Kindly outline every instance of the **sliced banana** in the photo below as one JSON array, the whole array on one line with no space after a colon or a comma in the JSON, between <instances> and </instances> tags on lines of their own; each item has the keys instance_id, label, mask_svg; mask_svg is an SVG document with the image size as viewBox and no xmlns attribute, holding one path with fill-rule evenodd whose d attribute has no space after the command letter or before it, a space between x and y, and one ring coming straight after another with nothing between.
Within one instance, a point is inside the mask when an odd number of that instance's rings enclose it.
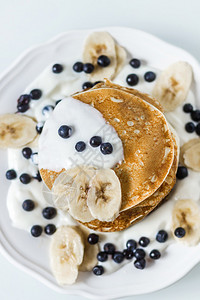
<instances>
[{"instance_id":1,"label":"sliced banana","mask_svg":"<svg viewBox=\"0 0 200 300\"><path fill-rule=\"evenodd\" d=\"M84 251L84 244L81 235L77 231L75 227L65 226L61 226L63 227L58 228L56 232L52 238L50 248L50 262L52 271L59 285L63 285L72 284L76 281L78 274L78 266L82 263L83 259Z\"/></svg>"},{"instance_id":2,"label":"sliced banana","mask_svg":"<svg viewBox=\"0 0 200 300\"><path fill-rule=\"evenodd\" d=\"M94 81L104 80L104 78L112 79L115 73L117 62L116 56L115 43L113 39L109 33L105 32L92 32L87 38L85 42L83 53L83 62L86 63L92 63L95 67L94 71L90 74L88 74L90 80L96 82ZM97 64L97 60L100 55L105 55L109 57L110 61L110 62L109 66L105 67L101 67Z\"/></svg>"},{"instance_id":3,"label":"sliced banana","mask_svg":"<svg viewBox=\"0 0 200 300\"><path fill-rule=\"evenodd\" d=\"M195 171L200 172L200 139L196 138L197 139L193 139L186 143L181 147L180 161L182 164Z\"/></svg>"},{"instance_id":4,"label":"sliced banana","mask_svg":"<svg viewBox=\"0 0 200 300\"><path fill-rule=\"evenodd\" d=\"M31 118L17 114L3 114L5 115L0 115L0 148L19 148L29 143L34 140L37 134L36 129L36 124Z\"/></svg>"},{"instance_id":5,"label":"sliced banana","mask_svg":"<svg viewBox=\"0 0 200 300\"><path fill-rule=\"evenodd\" d=\"M179 227L181 227L185 229L186 233L184 237L182 238L178 238L174 236L177 240L178 241L188 246L194 246L198 244L200 240L200 211L199 207L195 201L191 200L179 200L175 205L173 210L172 217L172 233L174 234L175 229Z\"/></svg>"},{"instance_id":6,"label":"sliced banana","mask_svg":"<svg viewBox=\"0 0 200 300\"><path fill-rule=\"evenodd\" d=\"M127 54L124 48L117 44L116 45L116 50L117 64L115 72L115 77L118 73L119 75L119 73L125 64L127 56Z\"/></svg>"},{"instance_id":7,"label":"sliced banana","mask_svg":"<svg viewBox=\"0 0 200 300\"><path fill-rule=\"evenodd\" d=\"M101 221L112 221L118 216L121 205L121 189L120 182L117 176L113 170L109 169L101 169L96 172L96 174L90 182L90 188L88 193L87 202L89 208L93 217Z\"/></svg>"},{"instance_id":8,"label":"sliced banana","mask_svg":"<svg viewBox=\"0 0 200 300\"><path fill-rule=\"evenodd\" d=\"M187 62L181 61L170 65L167 69L162 72L160 76L157 80L153 90L152 95L160 102L163 107L165 112L173 111L177 107L186 99L192 80L192 68Z\"/></svg>"}]
</instances>

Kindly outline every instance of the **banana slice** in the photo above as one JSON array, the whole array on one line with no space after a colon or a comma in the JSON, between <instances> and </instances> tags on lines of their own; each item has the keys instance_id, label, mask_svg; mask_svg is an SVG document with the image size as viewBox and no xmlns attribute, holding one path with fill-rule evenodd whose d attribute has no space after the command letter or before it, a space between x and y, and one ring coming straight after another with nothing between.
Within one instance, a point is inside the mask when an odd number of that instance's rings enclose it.
<instances>
[{"instance_id":1,"label":"banana slice","mask_svg":"<svg viewBox=\"0 0 200 300\"><path fill-rule=\"evenodd\" d=\"M186 233L186 235L182 238L177 238L175 235L174 238L188 246L194 246L198 244L200 240L200 210L198 205L192 200L179 200L175 205L173 210L172 217L172 232L174 236L174 232L177 227L181 227L185 229Z\"/></svg>"},{"instance_id":2,"label":"banana slice","mask_svg":"<svg viewBox=\"0 0 200 300\"><path fill-rule=\"evenodd\" d=\"M186 99L192 80L192 67L186 62L181 61L175 63L171 65L165 70L161 74L156 83L153 90L152 95L160 102L163 107L165 112L173 111L177 107Z\"/></svg>"},{"instance_id":3,"label":"banana slice","mask_svg":"<svg viewBox=\"0 0 200 300\"><path fill-rule=\"evenodd\" d=\"M83 62L86 63L92 63L95 67L94 71L90 74L88 74L89 77L91 81L95 81L104 80L104 78L112 79L115 73L117 62L116 56L115 43L113 39L109 33L105 32L94 32L88 36L85 42L83 53ZM105 67L101 67L97 64L97 60L100 55L105 55L109 57L110 61L110 62L109 66Z\"/></svg>"},{"instance_id":4,"label":"banana slice","mask_svg":"<svg viewBox=\"0 0 200 300\"><path fill-rule=\"evenodd\" d=\"M111 221L115 219L119 213L121 205L121 189L120 182L117 176L113 170L109 169L101 169L96 172L96 174L90 182L90 186L87 199L87 203L93 217L101 221Z\"/></svg>"},{"instance_id":5,"label":"banana slice","mask_svg":"<svg viewBox=\"0 0 200 300\"><path fill-rule=\"evenodd\" d=\"M182 164L195 171L200 172L200 139L196 138L197 139L193 139L186 143L181 147L180 161Z\"/></svg>"},{"instance_id":6,"label":"banana slice","mask_svg":"<svg viewBox=\"0 0 200 300\"><path fill-rule=\"evenodd\" d=\"M50 262L52 271L59 285L63 285L72 284L76 281L78 274L78 266L82 263L83 259L84 251L84 244L81 235L77 231L75 227L65 226L61 226L63 227L58 228L52 239L50 247Z\"/></svg>"},{"instance_id":7,"label":"banana slice","mask_svg":"<svg viewBox=\"0 0 200 300\"><path fill-rule=\"evenodd\" d=\"M33 141L37 134L36 129L36 124L31 118L17 114L3 114L5 115L0 115L0 148L18 148L23 146Z\"/></svg>"},{"instance_id":8,"label":"banana slice","mask_svg":"<svg viewBox=\"0 0 200 300\"><path fill-rule=\"evenodd\" d=\"M117 44L116 45L116 50L117 64L115 72L115 77L118 73L119 75L119 73L125 64L127 56L125 49Z\"/></svg>"}]
</instances>

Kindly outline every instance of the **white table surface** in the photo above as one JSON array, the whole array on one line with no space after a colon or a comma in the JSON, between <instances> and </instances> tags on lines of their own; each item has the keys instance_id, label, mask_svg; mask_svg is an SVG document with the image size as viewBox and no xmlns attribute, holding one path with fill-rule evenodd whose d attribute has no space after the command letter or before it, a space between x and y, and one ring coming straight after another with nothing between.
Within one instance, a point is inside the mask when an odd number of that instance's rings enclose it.
<instances>
[{"instance_id":1,"label":"white table surface","mask_svg":"<svg viewBox=\"0 0 200 300\"><path fill-rule=\"evenodd\" d=\"M127 26L137 28L151 33L171 43L186 49L198 59L200 60L200 0L194 0L87 0L0 0L0 73L4 70L22 51L31 46L45 41L59 33L71 29L77 29L92 28L106 26ZM51 290L10 264L4 257L0 256L0 299L3 300L56 300L73 300L84 299L80 297L58 294ZM171 300L186 299L200 299L199 277L200 275L200 263L186 276L174 285L163 290L151 294L131 297L123 299L144 300L148 299L158 300L173 299Z\"/></svg>"}]
</instances>

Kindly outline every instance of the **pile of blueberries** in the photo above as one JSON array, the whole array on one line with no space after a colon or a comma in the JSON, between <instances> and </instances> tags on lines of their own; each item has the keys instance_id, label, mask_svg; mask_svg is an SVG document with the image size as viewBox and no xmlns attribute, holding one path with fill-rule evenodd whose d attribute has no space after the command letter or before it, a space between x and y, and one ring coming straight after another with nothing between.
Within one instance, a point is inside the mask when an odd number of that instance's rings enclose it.
<instances>
[{"instance_id":1,"label":"pile of blueberries","mask_svg":"<svg viewBox=\"0 0 200 300\"><path fill-rule=\"evenodd\" d=\"M146 267L146 253L143 248L147 247L150 243L150 239L147 237L141 237L138 242L132 239L128 240L126 244L126 248L122 251L117 251L115 245L111 243L106 243L103 248L103 251L100 251L97 255L97 261L102 262L108 261L109 255L115 263L122 263L125 259L130 260L134 258L134 264L135 268L142 270ZM166 242L168 238L168 233L164 230L160 230L156 236L156 241L160 243ZM153 260L158 260L161 256L161 252L156 249L152 249L148 256ZM93 233L88 236L88 242L92 245L99 243L99 236ZM177 227L174 233L177 238L183 238L186 232L183 227ZM98 265L93 268L93 273L98 276L104 274L104 268L102 265ZM138 243L141 248L138 248Z\"/></svg>"},{"instance_id":2,"label":"pile of blueberries","mask_svg":"<svg viewBox=\"0 0 200 300\"><path fill-rule=\"evenodd\" d=\"M137 74L133 73L127 76L126 81L128 85L133 86L137 85L139 81L139 78ZM144 80L148 82L153 82L156 78L156 74L153 72L151 71L149 71L144 74ZM135 69L139 68L141 65L141 61L135 58L134 58L130 60L129 64Z\"/></svg>"},{"instance_id":3,"label":"pile of blueberries","mask_svg":"<svg viewBox=\"0 0 200 300\"><path fill-rule=\"evenodd\" d=\"M191 118L194 122L191 122L186 123L185 128L185 130L189 133L193 133L195 131L198 136L200 136L200 110L198 109L194 110L192 105L190 103L186 103L183 107L183 111L186 113L190 113ZM198 124L194 124L195 121L195 123L197 123Z\"/></svg>"}]
</instances>

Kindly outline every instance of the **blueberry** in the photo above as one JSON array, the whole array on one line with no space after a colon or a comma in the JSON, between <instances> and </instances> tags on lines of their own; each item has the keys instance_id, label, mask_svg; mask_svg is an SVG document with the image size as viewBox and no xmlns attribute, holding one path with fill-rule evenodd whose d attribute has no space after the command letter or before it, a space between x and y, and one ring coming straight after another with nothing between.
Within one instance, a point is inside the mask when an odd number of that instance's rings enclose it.
<instances>
[{"instance_id":1,"label":"blueberry","mask_svg":"<svg viewBox=\"0 0 200 300\"><path fill-rule=\"evenodd\" d=\"M200 137L200 123L198 123L195 129L195 130L198 136L199 135Z\"/></svg>"},{"instance_id":2,"label":"blueberry","mask_svg":"<svg viewBox=\"0 0 200 300\"><path fill-rule=\"evenodd\" d=\"M90 140L90 144L92 147L96 147L100 146L102 142L102 138L99 136L93 136Z\"/></svg>"},{"instance_id":3,"label":"blueberry","mask_svg":"<svg viewBox=\"0 0 200 300\"><path fill-rule=\"evenodd\" d=\"M90 88L94 87L93 86L93 83L88 81L88 82L83 83L82 88L84 90Z\"/></svg>"},{"instance_id":4,"label":"blueberry","mask_svg":"<svg viewBox=\"0 0 200 300\"><path fill-rule=\"evenodd\" d=\"M38 165L38 153L36 152L34 153L32 153L31 158L31 159L33 163L33 164Z\"/></svg>"},{"instance_id":5,"label":"blueberry","mask_svg":"<svg viewBox=\"0 0 200 300\"><path fill-rule=\"evenodd\" d=\"M50 105L45 106L42 110L42 114L46 117L48 117L50 113L54 110L54 106Z\"/></svg>"},{"instance_id":6,"label":"blueberry","mask_svg":"<svg viewBox=\"0 0 200 300\"><path fill-rule=\"evenodd\" d=\"M128 85L133 86L137 85L137 84L139 80L138 76L135 74L129 74L126 79L126 83L127 81Z\"/></svg>"},{"instance_id":7,"label":"blueberry","mask_svg":"<svg viewBox=\"0 0 200 300\"><path fill-rule=\"evenodd\" d=\"M21 95L17 101L18 103L18 105L22 105L29 104L30 100L31 100L30 95L26 94L22 94L24 95Z\"/></svg>"},{"instance_id":8,"label":"blueberry","mask_svg":"<svg viewBox=\"0 0 200 300\"><path fill-rule=\"evenodd\" d=\"M38 124L37 122L36 129L37 133L40 134L41 134L42 130L43 130L44 122L39 122Z\"/></svg>"},{"instance_id":9,"label":"blueberry","mask_svg":"<svg viewBox=\"0 0 200 300\"><path fill-rule=\"evenodd\" d=\"M154 72L150 71L148 73L147 71L144 75L144 77L145 81L150 82L154 81L156 78L156 74Z\"/></svg>"},{"instance_id":10,"label":"blueberry","mask_svg":"<svg viewBox=\"0 0 200 300\"><path fill-rule=\"evenodd\" d=\"M33 201L29 199L25 200L22 204L22 208L26 211L32 211L35 207L34 201Z\"/></svg>"},{"instance_id":11,"label":"blueberry","mask_svg":"<svg viewBox=\"0 0 200 300\"><path fill-rule=\"evenodd\" d=\"M17 111L22 113L26 112L29 108L29 104L18 104L17 107Z\"/></svg>"},{"instance_id":12,"label":"blueberry","mask_svg":"<svg viewBox=\"0 0 200 300\"><path fill-rule=\"evenodd\" d=\"M102 153L102 154L107 155L112 153L113 152L113 148L111 144L107 142L108 143L102 143L100 147L100 149Z\"/></svg>"},{"instance_id":13,"label":"blueberry","mask_svg":"<svg viewBox=\"0 0 200 300\"><path fill-rule=\"evenodd\" d=\"M184 228L180 227L176 228L174 232L175 236L179 238L183 238L185 236L186 232Z\"/></svg>"},{"instance_id":14,"label":"blueberry","mask_svg":"<svg viewBox=\"0 0 200 300\"><path fill-rule=\"evenodd\" d=\"M186 122L185 129L188 133L193 133L195 130L195 126L193 122L188 122L187 124Z\"/></svg>"},{"instance_id":15,"label":"blueberry","mask_svg":"<svg viewBox=\"0 0 200 300\"><path fill-rule=\"evenodd\" d=\"M177 171L176 176L179 180L186 178L188 176L188 172L187 168L183 166L179 166Z\"/></svg>"},{"instance_id":16,"label":"blueberry","mask_svg":"<svg viewBox=\"0 0 200 300\"><path fill-rule=\"evenodd\" d=\"M81 152L85 150L86 146L86 144L82 141L80 141L76 143L75 148L77 152Z\"/></svg>"},{"instance_id":17,"label":"blueberry","mask_svg":"<svg viewBox=\"0 0 200 300\"><path fill-rule=\"evenodd\" d=\"M156 236L156 240L161 243L163 243L167 241L168 237L168 233L164 230L160 230L157 234Z\"/></svg>"},{"instance_id":18,"label":"blueberry","mask_svg":"<svg viewBox=\"0 0 200 300\"><path fill-rule=\"evenodd\" d=\"M54 64L52 68L52 72L58 74L56 73L61 73L63 70L63 66L60 64Z\"/></svg>"},{"instance_id":19,"label":"blueberry","mask_svg":"<svg viewBox=\"0 0 200 300\"><path fill-rule=\"evenodd\" d=\"M26 147L22 149L22 155L27 159L29 159L31 156L32 152L31 148L27 147Z\"/></svg>"},{"instance_id":20,"label":"blueberry","mask_svg":"<svg viewBox=\"0 0 200 300\"><path fill-rule=\"evenodd\" d=\"M33 89L30 93L30 95L31 99L36 100L40 99L42 95L42 91L39 89Z\"/></svg>"},{"instance_id":21,"label":"blueberry","mask_svg":"<svg viewBox=\"0 0 200 300\"><path fill-rule=\"evenodd\" d=\"M93 273L97 276L99 276L103 274L104 272L104 268L102 266L98 265L99 266L95 266L93 269Z\"/></svg>"},{"instance_id":22,"label":"blueberry","mask_svg":"<svg viewBox=\"0 0 200 300\"><path fill-rule=\"evenodd\" d=\"M60 99L56 101L55 104L56 106L63 100L61 99Z\"/></svg>"},{"instance_id":23,"label":"blueberry","mask_svg":"<svg viewBox=\"0 0 200 300\"><path fill-rule=\"evenodd\" d=\"M93 245L98 243L99 239L99 236L97 234L91 233L93 234L89 234L88 239L89 244Z\"/></svg>"},{"instance_id":24,"label":"blueberry","mask_svg":"<svg viewBox=\"0 0 200 300\"><path fill-rule=\"evenodd\" d=\"M53 219L57 214L57 212L55 208L53 207L47 207L43 209L42 214L45 219Z\"/></svg>"},{"instance_id":25,"label":"blueberry","mask_svg":"<svg viewBox=\"0 0 200 300\"><path fill-rule=\"evenodd\" d=\"M126 246L127 248L133 250L137 248L137 244L135 240L130 239L130 240L127 241Z\"/></svg>"},{"instance_id":26,"label":"blueberry","mask_svg":"<svg viewBox=\"0 0 200 300\"><path fill-rule=\"evenodd\" d=\"M186 113L189 113L193 111L193 107L190 103L186 103L183 107L183 111Z\"/></svg>"},{"instance_id":27,"label":"blueberry","mask_svg":"<svg viewBox=\"0 0 200 300\"><path fill-rule=\"evenodd\" d=\"M42 233L42 227L38 225L34 225L31 229L31 233L33 237L39 237Z\"/></svg>"},{"instance_id":28,"label":"blueberry","mask_svg":"<svg viewBox=\"0 0 200 300\"><path fill-rule=\"evenodd\" d=\"M133 68L139 68L141 64L140 60L136 59L131 59L129 63Z\"/></svg>"},{"instance_id":29,"label":"blueberry","mask_svg":"<svg viewBox=\"0 0 200 300\"><path fill-rule=\"evenodd\" d=\"M11 169L6 172L6 177L8 180L12 180L16 178L17 176L17 174L15 170L13 169Z\"/></svg>"},{"instance_id":30,"label":"blueberry","mask_svg":"<svg viewBox=\"0 0 200 300\"><path fill-rule=\"evenodd\" d=\"M143 247L147 247L149 245L150 241L150 239L146 237L141 237L139 241L139 245Z\"/></svg>"},{"instance_id":31,"label":"blueberry","mask_svg":"<svg viewBox=\"0 0 200 300\"><path fill-rule=\"evenodd\" d=\"M31 179L31 176L29 174L25 173L24 173L22 175L21 173L19 180L20 178L21 183L26 184L30 183Z\"/></svg>"},{"instance_id":32,"label":"blueberry","mask_svg":"<svg viewBox=\"0 0 200 300\"><path fill-rule=\"evenodd\" d=\"M198 122L200 121L200 110L197 109L197 110L192 111L191 113L191 117L193 121Z\"/></svg>"},{"instance_id":33,"label":"blueberry","mask_svg":"<svg viewBox=\"0 0 200 300\"><path fill-rule=\"evenodd\" d=\"M134 251L134 255L136 259L140 259L139 260L144 258L146 254L144 250L139 248Z\"/></svg>"},{"instance_id":34,"label":"blueberry","mask_svg":"<svg viewBox=\"0 0 200 300\"><path fill-rule=\"evenodd\" d=\"M39 170L36 175L37 176L32 177L37 180L39 181L37 182L41 182L42 180Z\"/></svg>"},{"instance_id":35,"label":"blueberry","mask_svg":"<svg viewBox=\"0 0 200 300\"><path fill-rule=\"evenodd\" d=\"M109 254L114 254L115 250L115 245L111 243L106 243L103 248L106 253Z\"/></svg>"},{"instance_id":36,"label":"blueberry","mask_svg":"<svg viewBox=\"0 0 200 300\"><path fill-rule=\"evenodd\" d=\"M97 255L97 260L101 262L105 262L108 258L108 256L106 252L101 251L101 253L100 251Z\"/></svg>"},{"instance_id":37,"label":"blueberry","mask_svg":"<svg viewBox=\"0 0 200 300\"><path fill-rule=\"evenodd\" d=\"M79 72L78 73L83 71L83 63L81 62L77 62L73 65L73 69L75 72Z\"/></svg>"},{"instance_id":38,"label":"blueberry","mask_svg":"<svg viewBox=\"0 0 200 300\"><path fill-rule=\"evenodd\" d=\"M118 251L117 251L112 255L112 259L113 259L115 263L120 263L124 260L124 256L122 252Z\"/></svg>"},{"instance_id":39,"label":"blueberry","mask_svg":"<svg viewBox=\"0 0 200 300\"><path fill-rule=\"evenodd\" d=\"M49 224L45 226L44 230L47 235L51 235L55 233L56 229L56 226L53 224Z\"/></svg>"},{"instance_id":40,"label":"blueberry","mask_svg":"<svg viewBox=\"0 0 200 300\"><path fill-rule=\"evenodd\" d=\"M134 265L136 268L141 270L145 268L146 264L146 263L145 259L139 259L141 260L136 260L134 263Z\"/></svg>"},{"instance_id":41,"label":"blueberry","mask_svg":"<svg viewBox=\"0 0 200 300\"><path fill-rule=\"evenodd\" d=\"M110 60L108 56L102 55L100 56L99 56L97 60L97 64L102 67L108 67L106 66L110 65Z\"/></svg>"},{"instance_id":42,"label":"blueberry","mask_svg":"<svg viewBox=\"0 0 200 300\"><path fill-rule=\"evenodd\" d=\"M59 136L65 139L70 137L72 134L72 128L66 125L62 125L62 127L61 125L58 131Z\"/></svg>"},{"instance_id":43,"label":"blueberry","mask_svg":"<svg viewBox=\"0 0 200 300\"><path fill-rule=\"evenodd\" d=\"M127 259L132 259L134 255L133 251L130 249L124 249L123 252L124 257Z\"/></svg>"},{"instance_id":44,"label":"blueberry","mask_svg":"<svg viewBox=\"0 0 200 300\"><path fill-rule=\"evenodd\" d=\"M88 74L93 72L94 68L94 65L90 63L86 63L85 65L84 63L83 70L84 72Z\"/></svg>"},{"instance_id":45,"label":"blueberry","mask_svg":"<svg viewBox=\"0 0 200 300\"><path fill-rule=\"evenodd\" d=\"M160 252L157 250L155 249L151 251L149 255L151 259L152 259L156 260L160 258L161 256Z\"/></svg>"}]
</instances>

